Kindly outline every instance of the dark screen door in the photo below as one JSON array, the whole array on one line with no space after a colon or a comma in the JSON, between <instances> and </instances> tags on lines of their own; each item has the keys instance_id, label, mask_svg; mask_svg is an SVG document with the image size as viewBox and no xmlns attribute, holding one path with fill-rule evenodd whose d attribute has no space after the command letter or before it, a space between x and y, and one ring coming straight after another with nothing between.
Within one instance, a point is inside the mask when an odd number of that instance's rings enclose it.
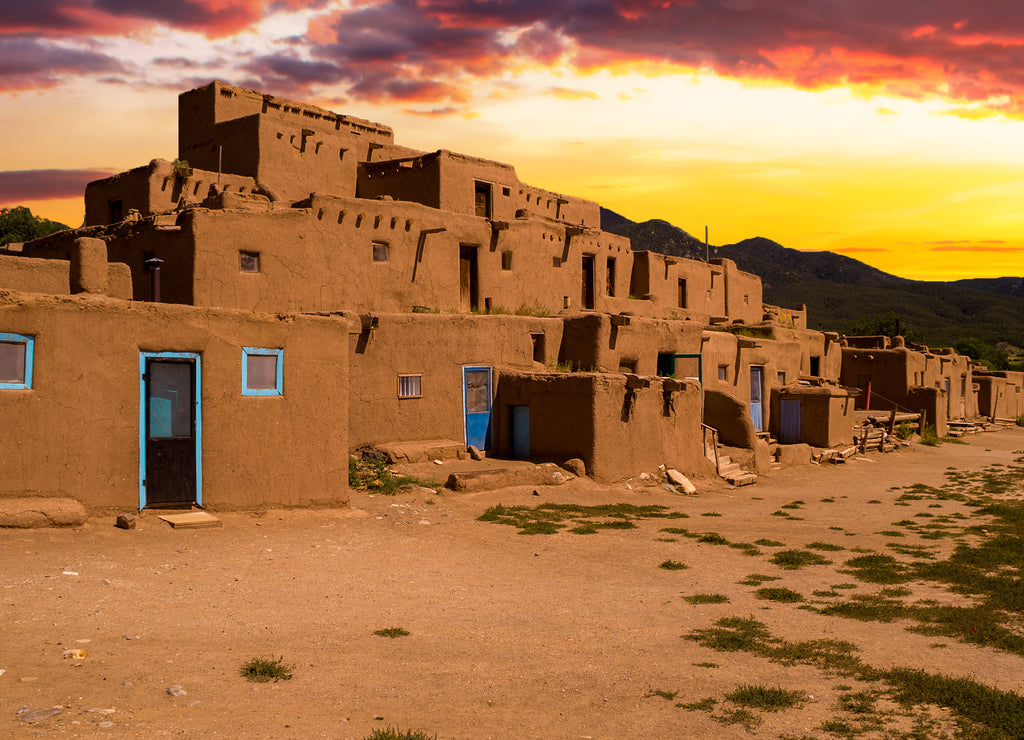
<instances>
[{"instance_id":1,"label":"dark screen door","mask_svg":"<svg viewBox=\"0 0 1024 740\"><path fill-rule=\"evenodd\" d=\"M146 418L145 482L147 506L196 503L196 444L195 361L186 359L174 359L148 358L146 364L145 382L146 392L145 414Z\"/></svg>"}]
</instances>

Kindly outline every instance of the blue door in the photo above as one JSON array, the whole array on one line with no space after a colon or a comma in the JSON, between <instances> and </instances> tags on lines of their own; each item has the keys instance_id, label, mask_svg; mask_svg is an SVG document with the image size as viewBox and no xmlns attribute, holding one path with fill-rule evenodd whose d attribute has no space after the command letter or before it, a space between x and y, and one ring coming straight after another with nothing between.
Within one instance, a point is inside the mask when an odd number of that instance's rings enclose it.
<instances>
[{"instance_id":1,"label":"blue door","mask_svg":"<svg viewBox=\"0 0 1024 740\"><path fill-rule=\"evenodd\" d=\"M800 418L801 412L799 400L789 399L781 399L780 404L781 425L780 430L780 441L785 444L795 444L800 442L800 426L801 422Z\"/></svg>"},{"instance_id":2,"label":"blue door","mask_svg":"<svg viewBox=\"0 0 1024 740\"><path fill-rule=\"evenodd\" d=\"M759 366L750 366L750 413L756 432L763 432L763 406L762 402L763 386L763 367Z\"/></svg>"},{"instance_id":3,"label":"blue door","mask_svg":"<svg viewBox=\"0 0 1024 740\"><path fill-rule=\"evenodd\" d=\"M476 447L481 450L490 448L491 384L491 367L464 366L463 370L464 382L464 405L465 415L466 445Z\"/></svg>"}]
</instances>

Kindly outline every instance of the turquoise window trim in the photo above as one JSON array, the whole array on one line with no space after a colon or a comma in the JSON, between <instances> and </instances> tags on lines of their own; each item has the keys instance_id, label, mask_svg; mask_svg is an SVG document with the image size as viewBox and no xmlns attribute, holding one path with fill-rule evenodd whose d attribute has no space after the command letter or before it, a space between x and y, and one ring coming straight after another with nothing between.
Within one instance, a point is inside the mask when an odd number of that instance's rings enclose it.
<instances>
[{"instance_id":1,"label":"turquoise window trim","mask_svg":"<svg viewBox=\"0 0 1024 740\"><path fill-rule=\"evenodd\" d=\"M283 396L283 349L276 349L249 347L242 347L241 377L241 390L243 396ZM267 356L276 356L275 388L257 389L248 388L247 360L250 355Z\"/></svg>"},{"instance_id":2,"label":"turquoise window trim","mask_svg":"<svg viewBox=\"0 0 1024 740\"><path fill-rule=\"evenodd\" d=\"M20 343L25 345L25 359L24 382L0 382L0 390L28 390L32 389L33 371L34 337L30 336L11 333L0 333L0 341L14 343Z\"/></svg>"}]
</instances>

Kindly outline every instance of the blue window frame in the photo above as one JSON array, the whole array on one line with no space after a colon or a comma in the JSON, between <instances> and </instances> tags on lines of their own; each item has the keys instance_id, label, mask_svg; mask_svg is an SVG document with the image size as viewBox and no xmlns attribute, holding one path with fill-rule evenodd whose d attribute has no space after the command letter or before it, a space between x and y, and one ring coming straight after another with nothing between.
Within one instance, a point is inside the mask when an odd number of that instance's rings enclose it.
<instances>
[{"instance_id":1,"label":"blue window frame","mask_svg":"<svg viewBox=\"0 0 1024 740\"><path fill-rule=\"evenodd\" d=\"M0 333L0 389L26 390L32 388L34 337L10 333Z\"/></svg>"},{"instance_id":2,"label":"blue window frame","mask_svg":"<svg viewBox=\"0 0 1024 740\"><path fill-rule=\"evenodd\" d=\"M249 396L278 396L283 395L283 350L248 347L243 347L242 354L242 395Z\"/></svg>"}]
</instances>

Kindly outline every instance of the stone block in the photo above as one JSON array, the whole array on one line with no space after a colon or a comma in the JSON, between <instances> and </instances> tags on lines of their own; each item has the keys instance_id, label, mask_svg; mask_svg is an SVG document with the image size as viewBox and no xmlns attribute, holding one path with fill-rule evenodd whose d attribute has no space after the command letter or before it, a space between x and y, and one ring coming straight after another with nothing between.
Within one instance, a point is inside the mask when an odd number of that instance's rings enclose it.
<instances>
[{"instance_id":1,"label":"stone block","mask_svg":"<svg viewBox=\"0 0 1024 740\"><path fill-rule=\"evenodd\" d=\"M778 445L778 462L785 466L810 464L811 460L811 448L809 444L800 443L796 444Z\"/></svg>"}]
</instances>

